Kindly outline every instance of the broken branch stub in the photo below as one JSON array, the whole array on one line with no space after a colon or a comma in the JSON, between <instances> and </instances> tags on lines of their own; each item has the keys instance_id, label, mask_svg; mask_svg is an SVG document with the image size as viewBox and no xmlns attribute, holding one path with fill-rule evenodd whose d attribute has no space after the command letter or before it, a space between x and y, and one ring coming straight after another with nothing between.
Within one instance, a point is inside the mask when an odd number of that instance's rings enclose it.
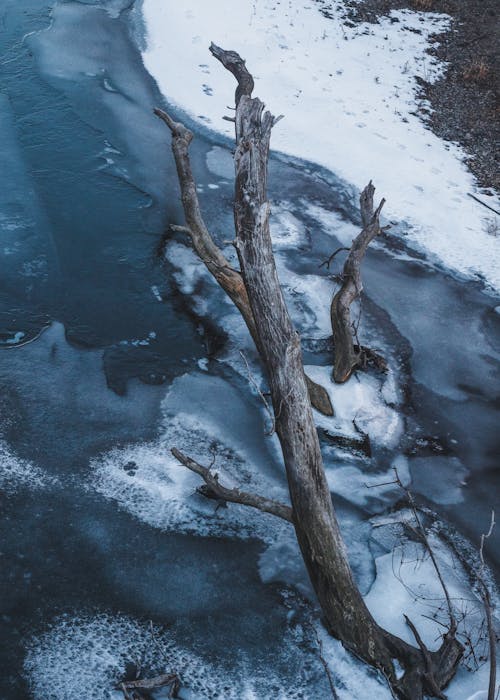
<instances>
[{"instance_id":1,"label":"broken branch stub","mask_svg":"<svg viewBox=\"0 0 500 700\"><path fill-rule=\"evenodd\" d=\"M354 239L348 256L343 267L341 288L333 297L330 310L331 322L334 340L334 360L333 377L335 382L342 383L348 380L355 368L363 364L363 353L355 344L350 309L353 302L358 299L363 289L360 270L362 262L369 244L380 232L379 216L385 202L383 198L374 213L373 208L373 197L375 189L370 181L361 194L360 199L360 205L363 228L359 235Z\"/></svg>"}]
</instances>

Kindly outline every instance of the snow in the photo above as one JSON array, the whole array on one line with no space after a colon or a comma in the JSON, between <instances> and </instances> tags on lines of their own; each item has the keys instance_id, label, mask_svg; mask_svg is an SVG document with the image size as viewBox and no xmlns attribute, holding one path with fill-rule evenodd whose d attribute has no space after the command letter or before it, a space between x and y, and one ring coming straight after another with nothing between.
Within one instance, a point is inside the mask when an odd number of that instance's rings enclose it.
<instances>
[{"instance_id":1,"label":"snow","mask_svg":"<svg viewBox=\"0 0 500 700\"><path fill-rule=\"evenodd\" d=\"M39 467L26 460L21 458L14 453L6 441L0 439L0 492L11 494L21 489L38 490L44 489L56 483L56 479L48 474Z\"/></svg>"},{"instance_id":2,"label":"snow","mask_svg":"<svg viewBox=\"0 0 500 700\"><path fill-rule=\"evenodd\" d=\"M202 484L201 478L181 465L169 452L174 446L206 466L214 459L212 470L217 472L223 485L256 492L286 503L287 493L284 477L272 464L277 447L269 440L262 440L262 417L256 404L243 397L225 380L201 371L175 378L162 405L164 417L161 437L156 442L131 444L110 451L93 460L91 486L108 499L114 500L139 519L165 531L192 533L202 536L217 536L258 537L265 542L274 541L289 525L273 517L236 504L229 504L227 508L217 507L217 503L198 495L195 490ZM210 413L205 409L210 401Z\"/></svg>"},{"instance_id":3,"label":"snow","mask_svg":"<svg viewBox=\"0 0 500 700\"><path fill-rule=\"evenodd\" d=\"M427 52L431 36L447 30L450 18L440 14L397 10L375 24L361 24L351 29L342 23L343 3L330 3L331 20L322 15L318 3L240 0L237 13L231 0L219 0L209 3L193 0L181 3L166 3L162 0L144 0L143 13L147 30L147 47L143 55L144 63L169 101L208 127L233 138L232 127L221 118L233 102L234 80L207 51L210 41L240 51L256 79L256 93L274 113L286 116L273 132L272 148L314 162L331 170L360 189L372 178L379 194L387 197L385 216L409 223L408 241L427 252L431 258L463 276L481 276L489 286L500 289L500 269L497 264L499 239L491 234L491 222L484 207L467 195L478 191L475 181L463 162L464 153L456 144L446 143L433 134L415 113L419 106L417 76L432 83L446 68Z\"/></svg>"},{"instance_id":4,"label":"snow","mask_svg":"<svg viewBox=\"0 0 500 700\"><path fill-rule=\"evenodd\" d=\"M403 421L397 410L389 405L384 398L382 388L387 383L392 384L391 374L387 379L380 379L364 373L360 373L349 382L342 384L332 384L330 377L332 368L326 367L306 366L306 371L313 380L320 384L328 391L335 413L333 420L315 412L316 424L330 431L335 430L344 435L360 438L353 424L353 420L360 431L368 435L371 442L387 447L396 447L403 432Z\"/></svg>"},{"instance_id":5,"label":"snow","mask_svg":"<svg viewBox=\"0 0 500 700\"><path fill-rule=\"evenodd\" d=\"M140 664L147 677L175 672L181 677L181 689L178 697L184 700L252 700L265 697L266 689L273 687L273 697L277 700L299 700L304 697L303 690L312 682L321 688L322 672L312 654L302 654L309 662L309 668L299 668L297 676L281 674L274 669L271 661L260 667L235 652L229 667L212 655L210 660L177 643L174 634L161 627L126 616L98 613L94 614L64 615L55 619L47 631L29 640L24 669L34 700L80 700L87 697L96 700L121 700L123 693L115 689L128 663ZM298 655L293 646L295 642L293 632L288 630L279 653L283 656L282 668L291 656ZM171 697L166 693L154 693L157 699Z\"/></svg>"}]
</instances>

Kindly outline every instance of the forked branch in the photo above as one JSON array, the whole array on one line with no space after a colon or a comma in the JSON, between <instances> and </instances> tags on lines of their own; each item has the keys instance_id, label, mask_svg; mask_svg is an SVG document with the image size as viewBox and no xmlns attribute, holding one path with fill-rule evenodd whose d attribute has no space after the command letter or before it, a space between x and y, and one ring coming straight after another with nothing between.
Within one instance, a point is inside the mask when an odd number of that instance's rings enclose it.
<instances>
[{"instance_id":1,"label":"forked branch","mask_svg":"<svg viewBox=\"0 0 500 700\"><path fill-rule=\"evenodd\" d=\"M195 251L210 272L238 309L250 333L259 352L260 342L249 300L247 291L240 272L234 269L214 241L206 225L202 216L197 193L195 180L192 172L189 154L189 145L193 138L192 132L180 122L176 122L168 113L156 107L154 112L168 127L172 135L172 148L181 190L182 203L187 226L174 228L187 233L191 238ZM328 393L323 387L307 377L307 383L312 406L325 415L332 416L334 412ZM247 85L245 77L241 71L242 84ZM233 61L232 65L235 72L237 63Z\"/></svg>"}]
</instances>

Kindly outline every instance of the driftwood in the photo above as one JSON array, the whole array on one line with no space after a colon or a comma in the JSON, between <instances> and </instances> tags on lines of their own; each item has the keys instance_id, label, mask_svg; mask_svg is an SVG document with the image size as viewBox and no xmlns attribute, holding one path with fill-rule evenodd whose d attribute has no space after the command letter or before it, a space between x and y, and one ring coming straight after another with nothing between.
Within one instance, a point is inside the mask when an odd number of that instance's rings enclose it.
<instances>
[{"instance_id":1,"label":"driftwood","mask_svg":"<svg viewBox=\"0 0 500 700\"><path fill-rule=\"evenodd\" d=\"M497 693L496 676L496 643L497 643L492 614L492 603L490 591L485 576L484 546L485 542L491 535L496 524L494 511L492 510L490 526L488 532L481 535L480 548L479 552L481 565L478 573L477 578L484 607L488 634L490 672L489 677L488 700L496 700L495 695Z\"/></svg>"},{"instance_id":2,"label":"driftwood","mask_svg":"<svg viewBox=\"0 0 500 700\"><path fill-rule=\"evenodd\" d=\"M363 365L366 361L363 349L355 345L350 310L352 303L359 298L363 287L361 278L360 267L369 244L380 232L379 216L385 202L384 198L374 212L373 207L373 198L375 189L371 181L360 194L360 206L363 229L353 242L343 268L341 289L333 296L330 311L331 321L334 340L334 362L333 377L336 382L341 383L347 381L356 367ZM330 263L330 257L326 263Z\"/></svg>"},{"instance_id":3,"label":"driftwood","mask_svg":"<svg viewBox=\"0 0 500 700\"><path fill-rule=\"evenodd\" d=\"M165 674L146 679L140 679L129 681L121 681L118 687L123 693L125 700L146 700L146 696L141 693L141 689L147 692L147 698L151 697L149 691L170 686L169 697L177 699L180 688L180 680L177 674L172 673L170 674Z\"/></svg>"},{"instance_id":4,"label":"driftwood","mask_svg":"<svg viewBox=\"0 0 500 700\"><path fill-rule=\"evenodd\" d=\"M240 272L234 269L214 241L205 224L200 209L196 186L189 158L189 145L193 138L193 133L180 122L176 122L164 111L157 108L153 112L165 122L172 134L172 147L181 189L181 197L187 226L177 226L173 228L189 235L196 253L219 284L231 299L240 312L258 349L260 343L247 291ZM311 403L319 412L331 417L334 412L329 396L324 388L308 378ZM230 64L235 71L236 62Z\"/></svg>"},{"instance_id":5,"label":"driftwood","mask_svg":"<svg viewBox=\"0 0 500 700\"><path fill-rule=\"evenodd\" d=\"M289 522L293 522L292 515L292 509L287 505L258 495L245 492L235 488L229 488L225 487L219 482L217 474L212 472L209 468L202 465L184 454L176 448L172 448L171 452L178 461L190 470L202 477L205 482L205 488L198 489L201 494L209 498L213 498L225 502L230 502L249 506L276 516Z\"/></svg>"},{"instance_id":6,"label":"driftwood","mask_svg":"<svg viewBox=\"0 0 500 700\"><path fill-rule=\"evenodd\" d=\"M259 99L251 97L253 83L242 59L234 52L227 52L212 44L210 51L237 79L235 122L236 146L234 157L236 174L234 212L236 235L235 243L241 270L241 284L245 291L245 305L241 303L243 292L236 294L240 309L250 307L250 323L242 312L251 331L268 376L277 433L281 446L291 500L291 517L305 564L322 610L327 630L359 657L385 675L395 695L403 700L422 700L425 694L442 698L441 691L453 676L463 651L452 629L445 636L438 652L428 652L413 624L418 649L379 627L369 611L354 581L327 483L303 365L300 338L292 323L284 300L275 265L269 226L270 207L267 198L267 170L271 132L276 120ZM347 271L350 275L341 294L344 305L358 293L359 265L369 242L379 231L378 218L382 204L372 213L373 192L362 203L364 229L352 247ZM188 218L190 203L184 195L193 178L184 171L189 163L185 130L161 114L172 132L178 170L188 226L192 230L193 224ZM176 458L202 476L209 489L216 494L235 495L233 490L224 491L207 469L175 450ZM405 673L398 679L393 660L399 661ZM253 496L253 508L261 497ZM350 324L346 322L342 331L350 330ZM266 512L276 508L274 503Z\"/></svg>"}]
</instances>

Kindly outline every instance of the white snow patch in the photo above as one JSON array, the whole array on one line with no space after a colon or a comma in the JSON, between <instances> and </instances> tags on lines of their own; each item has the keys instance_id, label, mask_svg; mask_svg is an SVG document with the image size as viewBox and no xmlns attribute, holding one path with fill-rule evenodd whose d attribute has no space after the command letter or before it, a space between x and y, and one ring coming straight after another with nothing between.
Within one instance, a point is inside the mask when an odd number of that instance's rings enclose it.
<instances>
[{"instance_id":1,"label":"white snow patch","mask_svg":"<svg viewBox=\"0 0 500 700\"><path fill-rule=\"evenodd\" d=\"M210 41L240 51L256 79L256 92L275 114L284 113L285 119L273 132L273 148L323 165L361 189L371 176L380 194L387 198L386 213L391 219L406 220L410 225L409 239L452 269L466 275L482 275L488 284L500 289L500 271L497 264L499 239L489 234L482 205L467 195L477 191L475 180L464 164L464 153L457 145L444 142L427 129L418 116L417 76L432 83L446 68L427 52L431 36L448 30L449 18L445 15L400 10L380 19L378 23L347 27L342 23L343 3L329 6L333 19L324 18L317 3L240 0L237 13L231 0L208 3L195 0L179 3L166 3L162 0L144 0L143 12L148 34L144 62L169 100L205 124L233 138L233 129L221 119L233 99L234 81L207 51ZM179 70L179 56L189 57Z\"/></svg>"},{"instance_id":2,"label":"white snow patch","mask_svg":"<svg viewBox=\"0 0 500 700\"><path fill-rule=\"evenodd\" d=\"M273 208L273 215L271 219L271 232L274 250L281 250L290 248L294 250L299 249L307 244L307 233L304 224L298 219L297 219L284 203L280 207Z\"/></svg>"},{"instance_id":3,"label":"white snow patch","mask_svg":"<svg viewBox=\"0 0 500 700\"><path fill-rule=\"evenodd\" d=\"M21 489L26 488L34 490L40 490L56 483L56 479L50 476L40 468L30 462L15 455L9 446L4 440L0 439L0 491L7 493L13 493Z\"/></svg>"},{"instance_id":4,"label":"white snow patch","mask_svg":"<svg viewBox=\"0 0 500 700\"><path fill-rule=\"evenodd\" d=\"M354 238L359 234L360 228L345 220L337 213L326 209L318 203L302 199L301 204L305 214L309 216L319 223L326 232L335 236L343 246L350 247Z\"/></svg>"},{"instance_id":5,"label":"white snow patch","mask_svg":"<svg viewBox=\"0 0 500 700\"><path fill-rule=\"evenodd\" d=\"M286 482L283 474L273 467L273 457L277 447L263 437L261 414L226 381L203 372L177 378L172 384L163 404L165 418L161 437L157 442L133 444L115 449L92 461L92 486L106 497L114 500L136 517L160 529L194 533L201 536L219 536L258 537L264 541L273 541L288 525L279 519L236 504L221 507L215 502L197 494L196 490L203 482L201 478L180 464L171 454L171 448L176 447L192 458L207 466L214 460L212 469L217 472L223 485L264 494L268 497L287 502Z\"/></svg>"},{"instance_id":6,"label":"white snow patch","mask_svg":"<svg viewBox=\"0 0 500 700\"><path fill-rule=\"evenodd\" d=\"M372 442L388 448L396 446L401 436L403 429L403 421L397 410L387 404L383 389L385 382L389 382L388 393L391 398L394 394L394 381L389 374L387 379L380 380L366 373L360 373L347 383L341 384L331 383L331 367L306 366L306 372L313 380L320 384L328 391L335 413L333 420L315 412L316 424L328 430L355 437L357 435L353 421L363 433L367 434Z\"/></svg>"},{"instance_id":7,"label":"white snow patch","mask_svg":"<svg viewBox=\"0 0 500 700\"><path fill-rule=\"evenodd\" d=\"M126 663L140 663L149 676L175 672L180 676L182 685L179 697L185 700L250 700L266 697L266 689L273 688L273 697L277 700L298 700L304 697L303 689L311 684L320 685L323 677L316 660L310 653L304 652L304 661L309 660L309 669L301 668L298 676L282 677L270 665L258 667L235 649L232 665L229 669L221 663L206 660L194 652L178 645L171 633L164 629L121 615L96 614L72 618L67 615L57 618L49 629L29 642L23 669L30 685L34 700L80 700L87 698L94 700L123 700L123 693L114 689L124 672ZM296 654L293 634L288 632L283 642L282 655ZM168 694L156 693L155 698L168 698Z\"/></svg>"}]
</instances>

